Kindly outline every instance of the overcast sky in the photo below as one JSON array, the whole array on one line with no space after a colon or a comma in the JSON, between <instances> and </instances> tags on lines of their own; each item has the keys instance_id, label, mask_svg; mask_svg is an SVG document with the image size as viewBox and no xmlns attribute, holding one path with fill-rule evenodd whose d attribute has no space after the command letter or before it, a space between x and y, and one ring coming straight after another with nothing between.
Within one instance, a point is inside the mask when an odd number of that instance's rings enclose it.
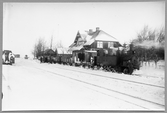
<instances>
[{"instance_id":1,"label":"overcast sky","mask_svg":"<svg viewBox=\"0 0 167 113\"><path fill-rule=\"evenodd\" d=\"M49 46L50 40L53 35L53 44L61 40L62 44L66 47L73 43L78 30L87 30L91 29L95 30L97 26L102 30L116 38L122 43L127 42L132 39L136 37L137 33L146 25L153 29L157 29L161 28L165 26L165 2L115 2L117 3L112 2L104 3L100 2L92 3L25 3L4 3L3 6L3 49L9 49L13 51L13 53L21 54L21 56L28 55L30 56L34 45L39 38L44 38Z\"/></svg>"}]
</instances>

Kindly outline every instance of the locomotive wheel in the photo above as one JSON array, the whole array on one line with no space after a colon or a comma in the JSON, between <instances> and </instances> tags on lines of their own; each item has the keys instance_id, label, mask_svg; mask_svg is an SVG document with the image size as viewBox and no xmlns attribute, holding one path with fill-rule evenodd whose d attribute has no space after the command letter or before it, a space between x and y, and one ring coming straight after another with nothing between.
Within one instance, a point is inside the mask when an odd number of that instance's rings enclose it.
<instances>
[{"instance_id":1,"label":"locomotive wheel","mask_svg":"<svg viewBox=\"0 0 167 113\"><path fill-rule=\"evenodd\" d=\"M117 68L116 66L114 70L116 71L114 72L121 73L123 72L121 67L118 66Z\"/></svg>"},{"instance_id":2,"label":"locomotive wheel","mask_svg":"<svg viewBox=\"0 0 167 113\"><path fill-rule=\"evenodd\" d=\"M128 74L128 70L129 72L128 68L125 68L123 71L124 74Z\"/></svg>"},{"instance_id":3,"label":"locomotive wheel","mask_svg":"<svg viewBox=\"0 0 167 113\"><path fill-rule=\"evenodd\" d=\"M106 70L106 67L104 66L102 66L102 70Z\"/></svg>"},{"instance_id":4,"label":"locomotive wheel","mask_svg":"<svg viewBox=\"0 0 167 113\"><path fill-rule=\"evenodd\" d=\"M129 72L130 76L131 74L132 76L133 70L132 68Z\"/></svg>"}]
</instances>

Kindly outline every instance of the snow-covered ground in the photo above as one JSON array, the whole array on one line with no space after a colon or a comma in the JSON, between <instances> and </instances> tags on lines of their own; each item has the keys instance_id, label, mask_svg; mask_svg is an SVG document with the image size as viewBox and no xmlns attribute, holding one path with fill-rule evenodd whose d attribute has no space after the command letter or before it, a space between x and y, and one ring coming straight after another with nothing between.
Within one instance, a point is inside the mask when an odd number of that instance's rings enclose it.
<instances>
[{"instance_id":1,"label":"snow-covered ground","mask_svg":"<svg viewBox=\"0 0 167 113\"><path fill-rule=\"evenodd\" d=\"M151 77L160 78L164 79L165 75L165 70L164 72L165 68L165 61L160 60L157 64L157 65L156 67L154 62L150 62L150 64L149 64L145 62L144 62L142 67L141 67L139 71L135 71L134 74L138 74L144 76Z\"/></svg>"},{"instance_id":2,"label":"snow-covered ground","mask_svg":"<svg viewBox=\"0 0 167 113\"><path fill-rule=\"evenodd\" d=\"M121 83L116 80L110 80L107 78L98 77L94 77L89 74L81 73L82 71L88 73L97 74L109 77L120 79L125 79L131 81L136 81L140 82L153 84L155 85L164 86L164 81L165 83L164 77L165 73L162 67L156 69L151 67L146 66L141 68L142 69L133 73L137 74L132 76L128 75L121 74L111 73L98 70L85 69L77 67L65 66L57 64L40 64L38 60L34 60L16 59L16 63L12 66L8 65L4 65L2 70L3 74L3 89L4 97L2 101L2 111L15 110L144 110L146 109L139 106L133 105L133 104L124 100L120 99L114 95L114 91L111 96L106 90L103 91L85 84L75 81L71 79L59 76L62 74L67 77L74 78L78 80L82 80L87 82L96 84L107 88L114 89L114 88L128 93L141 96L145 94L149 97L151 95L150 99L164 104L164 97L165 93L163 88L159 90L160 89L148 88L144 87L142 88L137 85L131 86L133 84ZM150 106L149 109L151 110L155 110L158 108L154 108L154 106ZM77 71L75 72L69 71L71 70ZM165 110L163 109L157 109L160 110Z\"/></svg>"}]
</instances>

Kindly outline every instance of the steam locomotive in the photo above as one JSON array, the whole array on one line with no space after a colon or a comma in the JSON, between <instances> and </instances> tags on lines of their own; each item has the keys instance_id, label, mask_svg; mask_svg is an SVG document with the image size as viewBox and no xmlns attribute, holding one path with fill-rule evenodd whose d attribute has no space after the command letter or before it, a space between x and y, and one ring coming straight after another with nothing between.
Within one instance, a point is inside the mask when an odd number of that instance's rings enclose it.
<instances>
[{"instance_id":1,"label":"steam locomotive","mask_svg":"<svg viewBox=\"0 0 167 113\"><path fill-rule=\"evenodd\" d=\"M103 48L96 50L89 50L83 49L78 52L74 52L71 54L63 54L55 53L49 54L45 52L44 52L43 56L40 57L41 62L57 63L66 65L75 66L81 66L85 68L86 67L93 69L100 69L100 68L106 71L129 74L131 75L135 69L139 70L140 66L140 63L138 58L133 49L133 45L130 45L128 50L124 48L121 50L115 50L111 48L107 49L103 49Z\"/></svg>"}]
</instances>

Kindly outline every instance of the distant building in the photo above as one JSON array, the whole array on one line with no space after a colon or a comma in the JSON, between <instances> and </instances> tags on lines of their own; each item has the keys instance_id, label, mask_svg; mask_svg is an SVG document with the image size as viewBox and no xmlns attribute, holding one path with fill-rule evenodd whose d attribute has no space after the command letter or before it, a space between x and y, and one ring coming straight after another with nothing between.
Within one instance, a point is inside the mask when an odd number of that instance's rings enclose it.
<instances>
[{"instance_id":1,"label":"distant building","mask_svg":"<svg viewBox=\"0 0 167 113\"><path fill-rule=\"evenodd\" d=\"M54 55L56 53L51 49L47 49L44 51L44 55Z\"/></svg>"}]
</instances>

